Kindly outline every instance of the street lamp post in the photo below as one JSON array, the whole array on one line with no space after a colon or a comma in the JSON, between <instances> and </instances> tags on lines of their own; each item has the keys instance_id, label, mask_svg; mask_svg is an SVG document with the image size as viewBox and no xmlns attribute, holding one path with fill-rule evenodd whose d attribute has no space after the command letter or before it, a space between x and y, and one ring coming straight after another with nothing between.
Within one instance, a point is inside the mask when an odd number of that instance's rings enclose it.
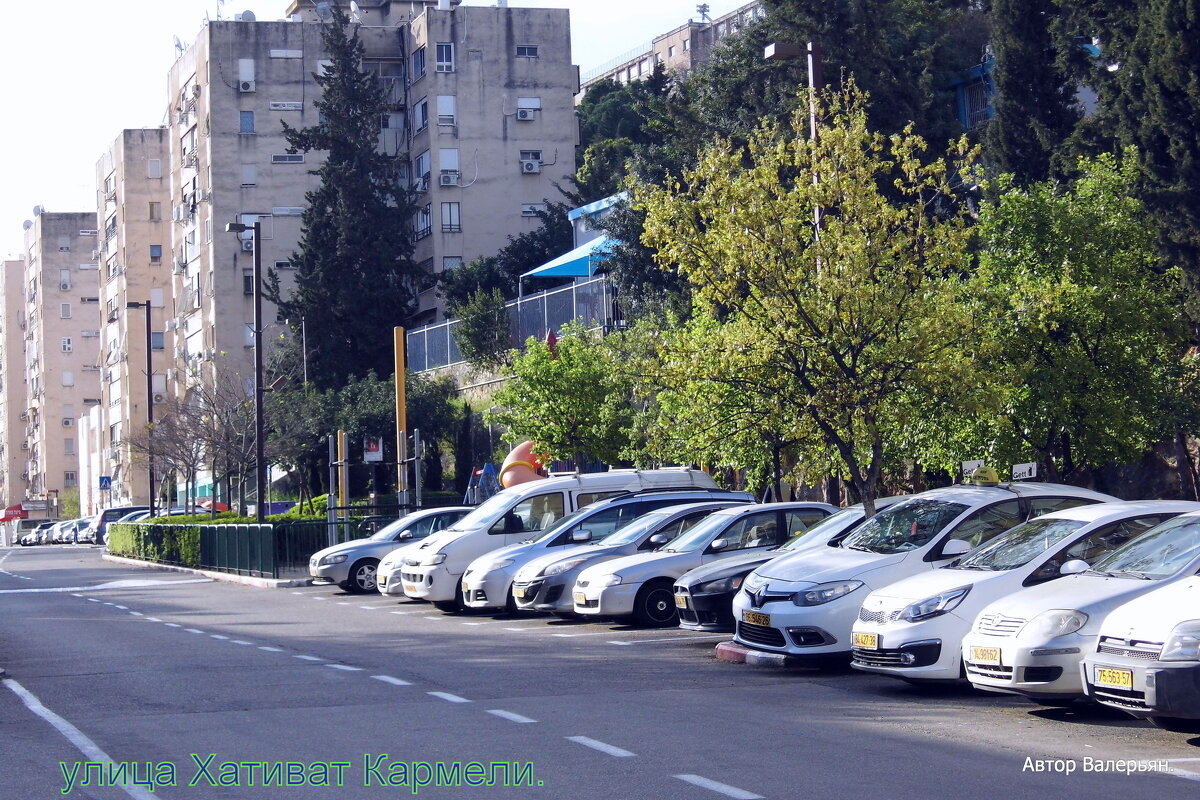
<instances>
[{"instance_id":1,"label":"street lamp post","mask_svg":"<svg viewBox=\"0 0 1200 800\"><path fill-rule=\"evenodd\" d=\"M265 520L265 507L264 503L266 482L263 401L264 394L263 375L261 272L261 223L257 220L251 225L233 222L226 224L226 231L239 233L252 232L253 254L253 330L254 352L254 390L256 481L257 500L256 505L256 521L261 525Z\"/></svg>"},{"instance_id":2,"label":"street lamp post","mask_svg":"<svg viewBox=\"0 0 1200 800\"><path fill-rule=\"evenodd\" d=\"M126 308L145 308L146 384L147 438L148 505L151 519L155 516L155 487L153 453L153 426L154 418L153 407L154 403L152 349L152 332L151 303L147 302L126 302Z\"/></svg>"}]
</instances>

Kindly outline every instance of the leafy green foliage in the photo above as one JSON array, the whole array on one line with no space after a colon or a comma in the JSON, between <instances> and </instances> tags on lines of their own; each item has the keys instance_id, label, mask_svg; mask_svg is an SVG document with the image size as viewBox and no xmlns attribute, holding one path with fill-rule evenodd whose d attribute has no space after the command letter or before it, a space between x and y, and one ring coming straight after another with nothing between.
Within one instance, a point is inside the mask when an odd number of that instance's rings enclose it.
<instances>
[{"instance_id":1,"label":"leafy green foliage","mask_svg":"<svg viewBox=\"0 0 1200 800\"><path fill-rule=\"evenodd\" d=\"M345 13L335 6L333 20L322 27L322 42L331 62L323 74L313 75L324 94L314 102L322 120L317 125L298 129L282 123L290 152L324 152L327 158L315 172L321 179L319 187L307 193L299 251L289 259L295 270L295 284L287 291L274 270L268 272L266 295L298 331L301 317L307 325L310 379L320 388L339 388L352 375L391 372L392 342L385 332L402 323L415 306L415 295L426 279L412 260L411 221L415 209L401 180L403 160L377 152L379 119L388 110L383 89L361 67L364 49L356 34L351 34Z\"/></svg>"},{"instance_id":2,"label":"leafy green foliage","mask_svg":"<svg viewBox=\"0 0 1200 800\"><path fill-rule=\"evenodd\" d=\"M454 308L458 321L451 334L464 360L473 367L481 370L496 369L507 365L511 360L510 352L513 345L512 329L507 312L504 296L499 289L493 289L490 294L480 289L464 303Z\"/></svg>"}]
</instances>

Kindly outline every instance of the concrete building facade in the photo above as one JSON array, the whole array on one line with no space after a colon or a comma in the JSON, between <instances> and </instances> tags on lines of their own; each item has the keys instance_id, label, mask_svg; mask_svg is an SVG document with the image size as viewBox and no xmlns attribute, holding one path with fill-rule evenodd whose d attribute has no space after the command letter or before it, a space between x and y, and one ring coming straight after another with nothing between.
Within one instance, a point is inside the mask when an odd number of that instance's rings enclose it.
<instances>
[{"instance_id":1,"label":"concrete building facade","mask_svg":"<svg viewBox=\"0 0 1200 800\"><path fill-rule=\"evenodd\" d=\"M100 341L97 327L98 289L96 213L91 211L75 213L38 213L26 229L24 244L24 373L26 377L21 466L19 476L26 499L45 502L52 513L63 490L77 489L79 478L76 421L89 407L100 404Z\"/></svg>"},{"instance_id":2,"label":"concrete building facade","mask_svg":"<svg viewBox=\"0 0 1200 800\"><path fill-rule=\"evenodd\" d=\"M22 502L25 498L25 486L19 477L23 469L23 452L20 445L25 441L26 421L20 417L28 418L25 393L24 348L25 319L24 292L24 262L20 260L5 260L0 265L0 289L3 293L3 299L0 303L0 431L4 437L0 444L0 494L4 508Z\"/></svg>"}]
</instances>

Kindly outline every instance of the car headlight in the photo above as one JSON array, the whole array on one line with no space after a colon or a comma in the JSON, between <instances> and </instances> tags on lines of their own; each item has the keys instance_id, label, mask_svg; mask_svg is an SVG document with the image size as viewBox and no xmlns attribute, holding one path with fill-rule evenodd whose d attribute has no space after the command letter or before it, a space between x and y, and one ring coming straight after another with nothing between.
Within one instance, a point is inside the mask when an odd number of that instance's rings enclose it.
<instances>
[{"instance_id":1,"label":"car headlight","mask_svg":"<svg viewBox=\"0 0 1200 800\"><path fill-rule=\"evenodd\" d=\"M1200 661L1200 620L1190 620L1178 624L1172 631L1163 648L1160 660L1165 661Z\"/></svg>"},{"instance_id":2,"label":"car headlight","mask_svg":"<svg viewBox=\"0 0 1200 800\"><path fill-rule=\"evenodd\" d=\"M1075 610L1054 609L1041 613L1032 621L1030 629L1033 634L1048 638L1053 638L1076 632L1082 628L1088 620L1088 615L1081 611Z\"/></svg>"},{"instance_id":3,"label":"car headlight","mask_svg":"<svg viewBox=\"0 0 1200 800\"><path fill-rule=\"evenodd\" d=\"M598 587L606 587L618 585L622 583L622 579L620 575L616 574L604 574L591 581L591 586Z\"/></svg>"},{"instance_id":4,"label":"car headlight","mask_svg":"<svg viewBox=\"0 0 1200 800\"><path fill-rule=\"evenodd\" d=\"M416 565L421 566L436 566L446 561L447 554L440 552L420 556L417 561Z\"/></svg>"},{"instance_id":5,"label":"car headlight","mask_svg":"<svg viewBox=\"0 0 1200 800\"><path fill-rule=\"evenodd\" d=\"M933 618L945 614L957 607L970 591L972 587L968 585L949 590L939 594L910 604L901 611L900 618L909 622L913 622Z\"/></svg>"},{"instance_id":6,"label":"car headlight","mask_svg":"<svg viewBox=\"0 0 1200 800\"><path fill-rule=\"evenodd\" d=\"M500 570L512 565L514 563L514 559L509 558L507 559L500 559L492 562L489 566L488 571Z\"/></svg>"},{"instance_id":7,"label":"car headlight","mask_svg":"<svg viewBox=\"0 0 1200 800\"><path fill-rule=\"evenodd\" d=\"M815 606L825 604L851 593L864 585L860 580L849 580L820 584L810 589L794 593L791 597L791 601L798 606Z\"/></svg>"},{"instance_id":8,"label":"car headlight","mask_svg":"<svg viewBox=\"0 0 1200 800\"><path fill-rule=\"evenodd\" d=\"M692 589L692 594L718 594L732 592L738 590L741 586L746 576L744 575L736 575L730 577L711 581L699 584Z\"/></svg>"},{"instance_id":9,"label":"car headlight","mask_svg":"<svg viewBox=\"0 0 1200 800\"><path fill-rule=\"evenodd\" d=\"M343 563L348 559L348 555L344 553L336 554L324 556L319 563L322 565L331 565Z\"/></svg>"},{"instance_id":10,"label":"car headlight","mask_svg":"<svg viewBox=\"0 0 1200 800\"><path fill-rule=\"evenodd\" d=\"M548 577L559 575L575 568L582 564L587 559L581 558L576 559L572 559L555 563L546 568L542 573L543 576Z\"/></svg>"}]
</instances>

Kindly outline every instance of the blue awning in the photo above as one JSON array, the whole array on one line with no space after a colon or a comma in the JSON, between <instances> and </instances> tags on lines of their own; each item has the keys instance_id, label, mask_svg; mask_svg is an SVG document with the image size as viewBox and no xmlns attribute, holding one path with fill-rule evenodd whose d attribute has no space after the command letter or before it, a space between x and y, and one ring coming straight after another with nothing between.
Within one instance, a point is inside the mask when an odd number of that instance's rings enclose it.
<instances>
[{"instance_id":1,"label":"blue awning","mask_svg":"<svg viewBox=\"0 0 1200 800\"><path fill-rule=\"evenodd\" d=\"M610 240L607 236L601 236L582 245L534 269L522 274L521 278L530 277L589 277L594 273L598 264L610 255L605 248Z\"/></svg>"}]
</instances>

